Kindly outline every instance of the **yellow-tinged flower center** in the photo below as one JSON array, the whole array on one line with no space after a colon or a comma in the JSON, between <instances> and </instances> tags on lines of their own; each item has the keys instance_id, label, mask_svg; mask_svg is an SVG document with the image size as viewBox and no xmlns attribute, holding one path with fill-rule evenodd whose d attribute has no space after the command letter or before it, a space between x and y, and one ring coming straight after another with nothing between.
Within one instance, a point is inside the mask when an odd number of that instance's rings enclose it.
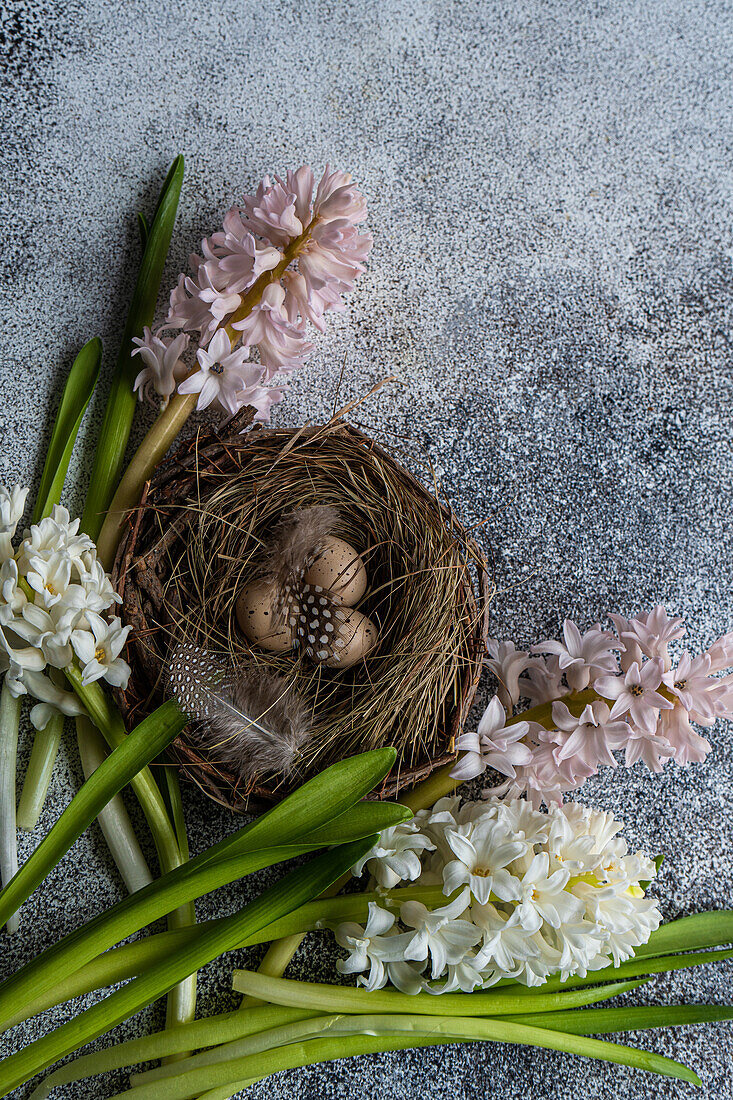
<instances>
[{"instance_id":1,"label":"yellow-tinged flower center","mask_svg":"<svg viewBox=\"0 0 733 1100\"><path fill-rule=\"evenodd\" d=\"M474 869L473 874L478 877L490 877L493 873L490 869L479 867Z\"/></svg>"},{"instance_id":2,"label":"yellow-tinged flower center","mask_svg":"<svg viewBox=\"0 0 733 1100\"><path fill-rule=\"evenodd\" d=\"M631 695L635 697L639 697L643 695L644 690L642 686L638 684L631 686L629 690Z\"/></svg>"},{"instance_id":3,"label":"yellow-tinged flower center","mask_svg":"<svg viewBox=\"0 0 733 1100\"><path fill-rule=\"evenodd\" d=\"M106 653L104 648L102 645L98 645L95 650L94 657L99 663L103 663L105 661Z\"/></svg>"},{"instance_id":4,"label":"yellow-tinged flower center","mask_svg":"<svg viewBox=\"0 0 733 1100\"><path fill-rule=\"evenodd\" d=\"M47 582L45 585L45 589L51 594L54 595L58 594L57 591L51 583Z\"/></svg>"}]
</instances>

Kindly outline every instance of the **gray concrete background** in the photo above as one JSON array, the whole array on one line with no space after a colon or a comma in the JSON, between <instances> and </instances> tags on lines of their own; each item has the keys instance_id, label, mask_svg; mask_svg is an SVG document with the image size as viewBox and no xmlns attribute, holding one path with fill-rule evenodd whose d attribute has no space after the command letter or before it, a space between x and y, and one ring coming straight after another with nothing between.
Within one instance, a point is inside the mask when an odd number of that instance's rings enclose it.
<instances>
[{"instance_id":1,"label":"gray concrete background","mask_svg":"<svg viewBox=\"0 0 733 1100\"><path fill-rule=\"evenodd\" d=\"M688 616L692 646L705 645L733 624L731 484L731 97L733 13L728 2L505 2L272 0L267 5L233 0L8 1L0 15L7 78L2 93L2 323L0 390L4 479L36 482L61 379L79 345L95 333L102 336L110 372L138 259L134 211L150 207L172 156L183 151L188 167L165 285L171 284L201 235L213 231L226 207L268 170L329 161L352 171L368 196L375 247L369 273L274 417L282 424L328 415L344 360L343 398L356 396L389 372L405 384L363 406L356 418L370 430L408 449L413 466L429 456L453 504L468 523L479 523L495 568L494 632L521 645L555 632L565 614L586 625L611 610L629 614L658 602ZM252 1089L252 1097L472 1100L481 1097L687 1097L691 1088L646 1075L542 1052L472 1046L393 1054L289 1074ZM641 768L600 775L582 797L627 817L630 842L668 854L658 889L666 916L731 904L731 729L717 725L708 764L653 776ZM21 933L0 943L5 972L123 894L98 831L93 827L24 909ZM644 1045L684 1059L701 1072L705 1098L733 1096L731 1025L645 1035ZM656 981L633 1000L730 1001L730 964ZM80 780L71 730L40 826L21 846L27 855L61 811ZM186 790L186 809L195 852L231 830L232 820L194 790ZM225 1009L232 965L258 961L254 952L211 965L201 979L201 1012ZM312 936L297 958L299 975L331 977L335 952ZM228 911L268 875L200 902L201 918ZM62 1093L67 1097L109 1097L126 1083L122 1073ZM74 470L65 499L79 510L90 464L87 454ZM81 1007L74 1004L13 1034L8 1050ZM121 1039L162 1023L157 1007L116 1030ZM97 401L82 434L88 448L100 421Z\"/></svg>"}]
</instances>

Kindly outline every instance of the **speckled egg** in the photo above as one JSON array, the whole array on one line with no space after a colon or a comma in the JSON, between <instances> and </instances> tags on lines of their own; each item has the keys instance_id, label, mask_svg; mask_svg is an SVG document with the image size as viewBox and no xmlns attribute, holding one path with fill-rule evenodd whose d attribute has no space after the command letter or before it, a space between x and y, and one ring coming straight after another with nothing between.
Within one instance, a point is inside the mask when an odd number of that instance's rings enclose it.
<instances>
[{"instance_id":1,"label":"speckled egg","mask_svg":"<svg viewBox=\"0 0 733 1100\"><path fill-rule=\"evenodd\" d=\"M322 550L305 575L304 579L308 584L317 585L339 597L342 603L348 606L354 606L363 596L367 586L367 575L364 563L358 552L349 544L343 540L334 536L329 536L324 540Z\"/></svg>"},{"instance_id":2,"label":"speckled egg","mask_svg":"<svg viewBox=\"0 0 733 1100\"><path fill-rule=\"evenodd\" d=\"M262 580L252 582L245 588L237 600L236 613L238 623L248 640L271 652L284 652L292 648L294 640L291 628L282 624L274 612L273 607L275 595L275 586L270 582Z\"/></svg>"},{"instance_id":3,"label":"speckled egg","mask_svg":"<svg viewBox=\"0 0 733 1100\"><path fill-rule=\"evenodd\" d=\"M323 662L325 667L343 669L348 669L364 658L376 645L378 638L377 628L373 621L357 610L343 611L343 620L339 627L338 636L334 644L334 655Z\"/></svg>"}]
</instances>

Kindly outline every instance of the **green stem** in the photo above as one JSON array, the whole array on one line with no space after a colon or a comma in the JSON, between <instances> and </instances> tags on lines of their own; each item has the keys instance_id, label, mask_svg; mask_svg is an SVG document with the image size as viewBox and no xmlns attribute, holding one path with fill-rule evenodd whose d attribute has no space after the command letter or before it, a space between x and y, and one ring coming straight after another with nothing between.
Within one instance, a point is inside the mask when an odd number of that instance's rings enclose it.
<instances>
[{"instance_id":1,"label":"green stem","mask_svg":"<svg viewBox=\"0 0 733 1100\"><path fill-rule=\"evenodd\" d=\"M98 558L107 569L111 568L128 514L139 502L144 485L165 455L196 406L198 395L179 395L173 397L164 411L159 415L139 446L120 481L112 499L97 539Z\"/></svg>"},{"instance_id":2,"label":"green stem","mask_svg":"<svg viewBox=\"0 0 733 1100\"><path fill-rule=\"evenodd\" d=\"M4 677L0 694L0 880L5 890L17 874L18 868L16 818L16 775L17 749L21 702L12 695ZM0 920L0 929L4 923L8 933L16 932L20 923L15 908L5 911Z\"/></svg>"},{"instance_id":3,"label":"green stem","mask_svg":"<svg viewBox=\"0 0 733 1100\"><path fill-rule=\"evenodd\" d=\"M327 822L335 823L386 775L395 762L395 749L383 748L338 762L303 785L261 817L143 889L120 902L32 960L21 971L6 980L0 988L0 1028L8 1016L16 1017L19 1003L34 1003L37 998L111 945L183 903L253 871L312 849L309 834L320 837L315 846L324 846L323 829ZM377 802L366 819L393 819L395 808ZM115 753L121 753L144 726L144 722ZM275 836L282 844L275 848L264 848ZM88 783L92 783L108 763L104 763Z\"/></svg>"},{"instance_id":4,"label":"green stem","mask_svg":"<svg viewBox=\"0 0 733 1100\"><path fill-rule=\"evenodd\" d=\"M448 993L438 996L428 993L406 994L390 989L369 991L359 988L273 978L245 970L235 970L233 984L235 990L255 996L264 1001L323 1012L362 1013L369 1011L390 1013L417 1012L423 1015L508 1016L532 1011L540 1013L579 1007L611 998L645 984L645 980L610 983L602 987L555 993L516 994L511 990L490 991L470 994Z\"/></svg>"},{"instance_id":5,"label":"green stem","mask_svg":"<svg viewBox=\"0 0 733 1100\"><path fill-rule=\"evenodd\" d=\"M9 1092L81 1046L93 1040L150 1004L187 976L222 954L233 949L242 939L303 904L320 893L368 850L375 838L335 849L317 857L286 876L232 916L217 920L210 930L200 931L195 941L169 953L142 975L66 1023L7 1058L0 1065L0 1096Z\"/></svg>"},{"instance_id":6,"label":"green stem","mask_svg":"<svg viewBox=\"0 0 733 1100\"><path fill-rule=\"evenodd\" d=\"M549 1049L642 1069L696 1084L701 1084L699 1077L684 1065L661 1055L621 1045L504 1020L433 1016L430 1020L420 1015L376 1015L372 1013L350 1019L335 1015L302 1022L242 1041L242 1047L261 1048L226 1062L204 1065L155 1082L154 1092L145 1084L133 1088L123 1095L129 1100L190 1100L203 1090L270 1075L283 1070L378 1051L460 1042L481 1041L500 1042Z\"/></svg>"},{"instance_id":7,"label":"green stem","mask_svg":"<svg viewBox=\"0 0 733 1100\"><path fill-rule=\"evenodd\" d=\"M52 1089L105 1072L181 1054L190 1049L195 1050L215 1046L311 1017L307 1011L268 1005L245 1016L236 1010L164 1030L160 1032L119 1043L100 1051L81 1056L52 1073L34 1090L28 1100L46 1100Z\"/></svg>"},{"instance_id":8,"label":"green stem","mask_svg":"<svg viewBox=\"0 0 733 1100\"><path fill-rule=\"evenodd\" d=\"M167 998L166 1026L171 1027L188 1023L195 1018L197 978L195 971L170 991ZM189 860L190 854L177 769L169 765L164 768L169 802L177 840L181 865ZM181 929L190 928L196 924L195 901L189 901L169 914L167 924L170 931ZM182 1058L183 1054L175 1054L174 1059Z\"/></svg>"},{"instance_id":9,"label":"green stem","mask_svg":"<svg viewBox=\"0 0 733 1100\"><path fill-rule=\"evenodd\" d=\"M134 893L151 883L153 879L121 796L117 793L100 812L97 819L107 845L129 893ZM76 720L77 740L83 772L87 781L107 757L102 736L86 716L79 716Z\"/></svg>"},{"instance_id":10,"label":"green stem","mask_svg":"<svg viewBox=\"0 0 733 1100\"><path fill-rule=\"evenodd\" d=\"M106 950L96 941L97 955L81 965L81 959L87 956L79 947L80 940L64 941L64 955L60 954L61 943L7 982L14 982L0 991L0 1026L6 1029L25 1019L78 996L109 986L143 973L167 952L194 942L199 929L205 931L214 925L211 919L192 927L163 932ZM315 931L325 923L336 924L345 921L365 921L370 900L388 904L390 900L377 893L348 895L325 902L321 900L308 903L236 945L237 950L265 943L272 936L281 937ZM392 894L396 903L413 898L432 908L442 905L446 900L440 887L406 887ZM131 920L108 934L107 941L114 936L120 938L144 918L142 912L135 923ZM159 908L147 913L149 924L159 912ZM91 928L88 924L78 933L88 934ZM50 972L53 977L49 982L44 976ZM247 864L239 864L239 870L246 870ZM23 984L19 984L20 974L24 975ZM251 867L257 869L257 863L253 860Z\"/></svg>"},{"instance_id":11,"label":"green stem","mask_svg":"<svg viewBox=\"0 0 733 1100\"><path fill-rule=\"evenodd\" d=\"M129 781L147 819L155 844L162 872L167 872L180 864L181 857L175 832L162 795L148 766L141 768ZM76 665L71 665L65 671L66 676L83 704L90 718L112 749L117 749L129 739L120 712L110 703L98 681L85 686L82 682L82 673ZM171 717L178 714L177 733L182 729L187 720L173 702L166 702L159 710L166 708Z\"/></svg>"},{"instance_id":12,"label":"green stem","mask_svg":"<svg viewBox=\"0 0 733 1100\"><path fill-rule=\"evenodd\" d=\"M64 715L59 714L52 716L44 729L36 731L33 742L30 759L24 780L17 812L17 826L26 832L35 828L45 801L62 738L64 726Z\"/></svg>"}]
</instances>

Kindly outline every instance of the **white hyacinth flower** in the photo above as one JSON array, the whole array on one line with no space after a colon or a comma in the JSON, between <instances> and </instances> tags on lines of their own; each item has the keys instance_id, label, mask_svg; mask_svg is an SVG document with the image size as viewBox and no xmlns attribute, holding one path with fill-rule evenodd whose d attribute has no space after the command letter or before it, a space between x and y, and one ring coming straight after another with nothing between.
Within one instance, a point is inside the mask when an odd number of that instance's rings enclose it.
<instances>
[{"instance_id":1,"label":"white hyacinth flower","mask_svg":"<svg viewBox=\"0 0 733 1100\"><path fill-rule=\"evenodd\" d=\"M28 489L17 485L10 489L0 482L0 562L13 557L12 541L25 507Z\"/></svg>"},{"instance_id":2,"label":"white hyacinth flower","mask_svg":"<svg viewBox=\"0 0 733 1100\"><path fill-rule=\"evenodd\" d=\"M404 950L404 960L422 962L430 959L432 966L432 978L438 978L444 973L448 965L455 966L465 957L468 950L476 945L481 938L481 932L470 920L460 919L462 914L467 910L470 900L470 892L465 888L456 899L445 906L431 910L416 900L407 901L400 907L400 922L414 931Z\"/></svg>"},{"instance_id":3,"label":"white hyacinth flower","mask_svg":"<svg viewBox=\"0 0 733 1100\"><path fill-rule=\"evenodd\" d=\"M102 678L114 686L126 687L130 672L130 667L119 655L124 646L131 627L127 626L123 627L119 618L114 618L110 624L93 612L88 612L87 617L91 630L74 630L71 635L71 642L76 653L83 665L82 682L85 686Z\"/></svg>"},{"instance_id":4,"label":"white hyacinth flower","mask_svg":"<svg viewBox=\"0 0 733 1100\"><path fill-rule=\"evenodd\" d=\"M550 975L581 976L627 960L660 924L659 909L640 884L655 877L655 864L642 852L630 853L620 833L623 824L612 815L572 803L554 806L544 813L522 800L492 800L462 805L457 797L443 799L430 811L420 811L409 824L387 830L373 851L397 852L396 835L411 838L403 881L415 881L418 888L443 882L443 892L453 899L431 910L420 895L410 897L410 887L384 898L385 906L401 901L399 918L370 904L368 928L346 924L337 930L337 941L351 950L351 959L338 967L344 973L370 973L362 982L375 989L389 982L410 995L423 990L435 993L488 987L505 978L530 986L541 986ZM415 876L414 858L421 862L422 872ZM428 844L415 843L421 834Z\"/></svg>"},{"instance_id":5,"label":"white hyacinth flower","mask_svg":"<svg viewBox=\"0 0 733 1100\"><path fill-rule=\"evenodd\" d=\"M368 990L380 988L386 981L385 963L401 959L408 936L388 935L395 924L395 916L371 901L368 911L368 918L365 928L353 922L345 922L338 927L335 934L337 942L350 952L348 959L337 961L338 972L344 974L359 974L358 983ZM362 973L368 969L369 973L365 978Z\"/></svg>"},{"instance_id":6,"label":"white hyacinth flower","mask_svg":"<svg viewBox=\"0 0 733 1100\"><path fill-rule=\"evenodd\" d=\"M420 876L422 868L420 857L421 852L434 850L435 846L428 838L419 831L418 824L413 820L387 829L382 832L376 845L359 860L352 869L353 877L360 877L366 864L380 886L389 889L394 887L401 881L412 881Z\"/></svg>"}]
</instances>

